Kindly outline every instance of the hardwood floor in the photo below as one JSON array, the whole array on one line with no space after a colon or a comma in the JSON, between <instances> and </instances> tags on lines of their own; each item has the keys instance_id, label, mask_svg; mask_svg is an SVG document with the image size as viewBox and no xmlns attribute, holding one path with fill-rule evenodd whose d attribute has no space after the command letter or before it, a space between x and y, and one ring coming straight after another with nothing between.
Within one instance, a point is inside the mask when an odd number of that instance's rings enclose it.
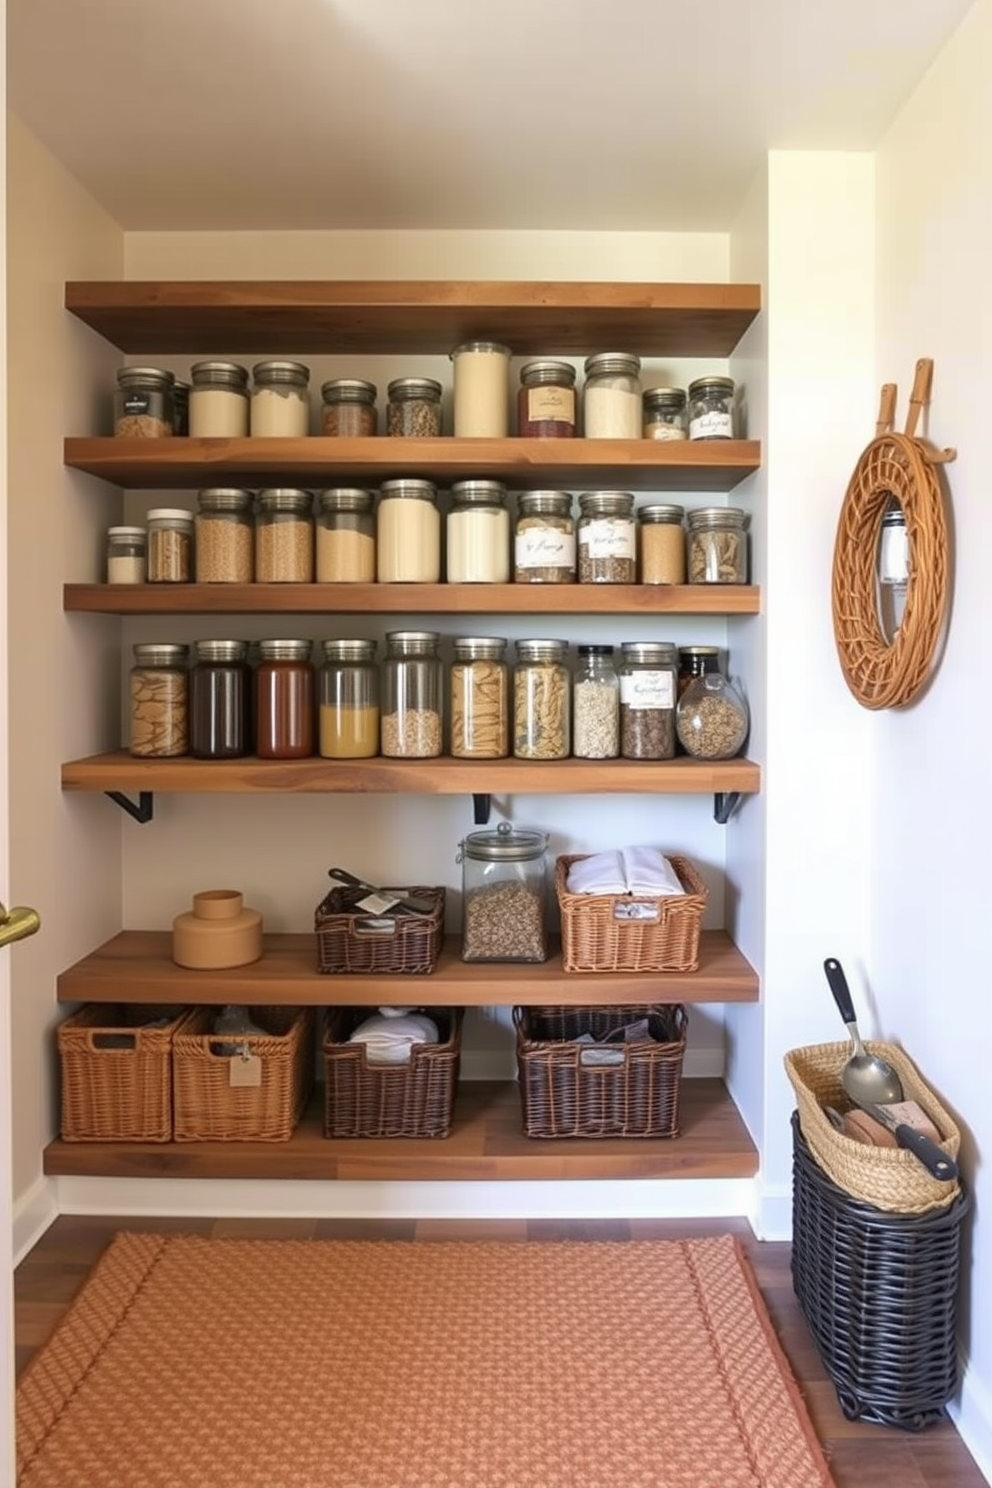
<instances>
[{"instance_id":1,"label":"hardwood floor","mask_svg":"<svg viewBox=\"0 0 992 1488\"><path fill-rule=\"evenodd\" d=\"M745 1222L732 1220L682 1221L614 1219L599 1221L519 1220L245 1220L108 1218L61 1216L16 1270L14 1279L16 1363L19 1373L48 1337L117 1229L280 1238L388 1238L408 1241L446 1239L511 1239L535 1242L559 1239L668 1239L732 1231L741 1237L783 1346L802 1389L815 1426L828 1454L837 1488L986 1488L986 1482L949 1421L918 1436L845 1420L807 1330L792 1289L789 1245L756 1241Z\"/></svg>"}]
</instances>

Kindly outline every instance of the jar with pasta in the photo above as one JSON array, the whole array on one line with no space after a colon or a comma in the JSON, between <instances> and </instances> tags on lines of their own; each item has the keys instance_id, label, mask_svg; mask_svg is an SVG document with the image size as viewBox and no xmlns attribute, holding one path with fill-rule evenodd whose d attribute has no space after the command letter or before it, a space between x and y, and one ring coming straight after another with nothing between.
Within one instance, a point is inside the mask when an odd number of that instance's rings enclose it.
<instances>
[{"instance_id":1,"label":"jar with pasta","mask_svg":"<svg viewBox=\"0 0 992 1488\"><path fill-rule=\"evenodd\" d=\"M327 490L319 494L316 524L316 577L318 583L369 583L375 580L376 548L372 493L366 489L341 487Z\"/></svg>"},{"instance_id":2,"label":"jar with pasta","mask_svg":"<svg viewBox=\"0 0 992 1488\"><path fill-rule=\"evenodd\" d=\"M418 631L387 632L386 641L386 657L383 667L383 692L381 722L381 752L384 756L399 758L426 758L439 756L442 751L442 701L443 669L439 654L440 637L436 632Z\"/></svg>"},{"instance_id":3,"label":"jar with pasta","mask_svg":"<svg viewBox=\"0 0 992 1488\"><path fill-rule=\"evenodd\" d=\"M570 752L571 697L567 641L553 639L527 639L516 642L517 661L514 676L513 753L518 759L555 760L567 758Z\"/></svg>"},{"instance_id":4,"label":"jar with pasta","mask_svg":"<svg viewBox=\"0 0 992 1488\"><path fill-rule=\"evenodd\" d=\"M505 660L506 640L495 637L462 637L454 640L454 661L450 673L450 703L451 755L457 758L484 759L505 758L509 752L509 695L508 668Z\"/></svg>"},{"instance_id":5,"label":"jar with pasta","mask_svg":"<svg viewBox=\"0 0 992 1488\"><path fill-rule=\"evenodd\" d=\"M662 642L624 642L621 647L620 688L620 753L625 759L646 760L665 760L673 758L676 752L676 702L677 650L674 644Z\"/></svg>"},{"instance_id":6,"label":"jar with pasta","mask_svg":"<svg viewBox=\"0 0 992 1488\"><path fill-rule=\"evenodd\" d=\"M147 526L147 582L152 583L189 583L193 576L193 541L194 521L191 513L181 508L155 508L148 511Z\"/></svg>"},{"instance_id":7,"label":"jar with pasta","mask_svg":"<svg viewBox=\"0 0 992 1488\"><path fill-rule=\"evenodd\" d=\"M514 581L520 583L572 584L576 578L576 540L571 496L567 491L537 490L520 493L514 540Z\"/></svg>"},{"instance_id":8,"label":"jar with pasta","mask_svg":"<svg viewBox=\"0 0 992 1488\"><path fill-rule=\"evenodd\" d=\"M577 531L578 561L578 578L580 583L632 584L636 578L637 529L634 513L634 498L631 493L611 491L586 492L580 496L580 515Z\"/></svg>"},{"instance_id":9,"label":"jar with pasta","mask_svg":"<svg viewBox=\"0 0 992 1488\"><path fill-rule=\"evenodd\" d=\"M189 745L188 645L167 643L146 643L133 646L134 664L129 675L129 748L132 755L143 758L169 758L187 754Z\"/></svg>"},{"instance_id":10,"label":"jar with pasta","mask_svg":"<svg viewBox=\"0 0 992 1488\"><path fill-rule=\"evenodd\" d=\"M688 514L688 575L690 583L746 584L747 580L747 513L741 509L729 507L707 507L691 510Z\"/></svg>"},{"instance_id":11,"label":"jar with pasta","mask_svg":"<svg viewBox=\"0 0 992 1488\"><path fill-rule=\"evenodd\" d=\"M259 583L312 583L314 570L314 531L311 513L313 496L308 492L293 488L275 488L259 492L256 527L255 571Z\"/></svg>"}]
</instances>

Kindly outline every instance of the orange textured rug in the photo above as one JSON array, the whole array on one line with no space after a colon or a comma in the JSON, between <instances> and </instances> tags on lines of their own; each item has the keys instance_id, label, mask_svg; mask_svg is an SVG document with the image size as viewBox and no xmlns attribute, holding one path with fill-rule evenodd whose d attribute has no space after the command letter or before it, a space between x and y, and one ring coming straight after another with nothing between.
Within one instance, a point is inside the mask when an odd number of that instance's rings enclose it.
<instances>
[{"instance_id":1,"label":"orange textured rug","mask_svg":"<svg viewBox=\"0 0 992 1488\"><path fill-rule=\"evenodd\" d=\"M19 1488L829 1488L831 1477L739 1243L731 1237L673 1242L443 1242L247 1240L122 1233L109 1247L55 1334L29 1365L17 1393Z\"/></svg>"}]
</instances>

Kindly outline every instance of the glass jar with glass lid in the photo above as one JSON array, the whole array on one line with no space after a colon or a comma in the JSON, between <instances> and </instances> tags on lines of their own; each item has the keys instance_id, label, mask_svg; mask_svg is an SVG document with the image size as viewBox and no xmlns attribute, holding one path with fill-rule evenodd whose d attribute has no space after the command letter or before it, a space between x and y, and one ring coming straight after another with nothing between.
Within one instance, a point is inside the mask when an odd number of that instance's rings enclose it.
<instances>
[{"instance_id":1,"label":"glass jar with glass lid","mask_svg":"<svg viewBox=\"0 0 992 1488\"><path fill-rule=\"evenodd\" d=\"M259 491L257 506L255 560L256 580L261 583L312 583L314 570L314 534L311 493L294 488L276 488Z\"/></svg>"},{"instance_id":2,"label":"glass jar with glass lid","mask_svg":"<svg viewBox=\"0 0 992 1488\"><path fill-rule=\"evenodd\" d=\"M510 576L510 520L506 505L507 491L500 483L488 480L467 480L454 483L451 488L452 502L446 525L446 577L450 583L507 583Z\"/></svg>"},{"instance_id":3,"label":"glass jar with glass lid","mask_svg":"<svg viewBox=\"0 0 992 1488\"><path fill-rule=\"evenodd\" d=\"M425 758L439 756L442 751L442 701L443 671L439 653L440 636L436 632L420 631L387 632L382 682L381 752L384 756L400 758Z\"/></svg>"},{"instance_id":4,"label":"glass jar with glass lid","mask_svg":"<svg viewBox=\"0 0 992 1488\"><path fill-rule=\"evenodd\" d=\"M567 584L574 583L576 578L576 540L571 495L565 491L540 490L520 493L514 540L514 578L516 582Z\"/></svg>"},{"instance_id":5,"label":"glass jar with glass lid","mask_svg":"<svg viewBox=\"0 0 992 1488\"><path fill-rule=\"evenodd\" d=\"M438 437L442 432L441 383L433 379L417 377L402 377L388 383L387 436L411 438Z\"/></svg>"},{"instance_id":6,"label":"glass jar with glass lid","mask_svg":"<svg viewBox=\"0 0 992 1488\"><path fill-rule=\"evenodd\" d=\"M688 577L690 583L743 584L747 582L747 513L742 509L730 507L707 507L690 510L688 514Z\"/></svg>"},{"instance_id":7,"label":"glass jar with glass lid","mask_svg":"<svg viewBox=\"0 0 992 1488\"><path fill-rule=\"evenodd\" d=\"M514 674L513 753L516 758L550 760L568 758L571 745L571 692L568 665L568 642L556 639L528 639L516 641L517 662Z\"/></svg>"},{"instance_id":8,"label":"glass jar with glass lid","mask_svg":"<svg viewBox=\"0 0 992 1488\"><path fill-rule=\"evenodd\" d=\"M438 510L436 489L430 481L416 479L394 479L381 484L376 526L377 561L377 578L379 582L437 583L440 577L441 557L441 518Z\"/></svg>"},{"instance_id":9,"label":"glass jar with glass lid","mask_svg":"<svg viewBox=\"0 0 992 1488\"><path fill-rule=\"evenodd\" d=\"M641 582L645 584L666 584L683 585L686 581L686 543L683 525L684 509L681 505L655 504L643 507L639 510L640 570Z\"/></svg>"},{"instance_id":10,"label":"glass jar with glass lid","mask_svg":"<svg viewBox=\"0 0 992 1488\"><path fill-rule=\"evenodd\" d=\"M170 371L149 367L123 367L117 371L117 388L114 401L115 437L172 437L175 431L174 376Z\"/></svg>"},{"instance_id":11,"label":"glass jar with glass lid","mask_svg":"<svg viewBox=\"0 0 992 1488\"><path fill-rule=\"evenodd\" d=\"M686 412L687 400L685 389L659 386L644 390L643 398L643 436L647 438L664 441L675 441L686 440L688 436Z\"/></svg>"},{"instance_id":12,"label":"glass jar with glass lid","mask_svg":"<svg viewBox=\"0 0 992 1488\"><path fill-rule=\"evenodd\" d=\"M583 397L584 434L586 438L638 439L642 436L642 398L640 377L641 359L632 353L604 352L586 358Z\"/></svg>"},{"instance_id":13,"label":"glass jar with glass lid","mask_svg":"<svg viewBox=\"0 0 992 1488\"><path fill-rule=\"evenodd\" d=\"M689 384L688 393L689 439L696 440L733 439L734 435L734 406L735 384L733 378L717 375L711 375L696 379Z\"/></svg>"},{"instance_id":14,"label":"glass jar with glass lid","mask_svg":"<svg viewBox=\"0 0 992 1488\"><path fill-rule=\"evenodd\" d=\"M517 432L520 437L555 438L575 437L577 422L576 414L575 369L570 363L556 360L535 360L524 364L520 371L520 385L517 402Z\"/></svg>"},{"instance_id":15,"label":"glass jar with glass lid","mask_svg":"<svg viewBox=\"0 0 992 1488\"><path fill-rule=\"evenodd\" d=\"M455 659L450 671L450 705L451 755L457 758L486 759L505 758L509 752L509 692L508 669L505 659L506 640L498 637L462 637L454 640Z\"/></svg>"},{"instance_id":16,"label":"glass jar with glass lid","mask_svg":"<svg viewBox=\"0 0 992 1488\"><path fill-rule=\"evenodd\" d=\"M308 435L310 426L309 391L310 369L302 362L287 360L265 360L254 365L252 373L253 381L250 410L250 432L252 436L269 437L302 437Z\"/></svg>"},{"instance_id":17,"label":"glass jar with glass lid","mask_svg":"<svg viewBox=\"0 0 992 1488\"><path fill-rule=\"evenodd\" d=\"M168 643L144 643L133 646L134 663L129 674L129 748L132 755L144 758L178 757L187 754L189 746L189 683L187 666L189 649L187 645Z\"/></svg>"},{"instance_id":18,"label":"glass jar with glass lid","mask_svg":"<svg viewBox=\"0 0 992 1488\"><path fill-rule=\"evenodd\" d=\"M676 751L676 708L677 650L674 644L659 642L624 642L621 647L620 684L620 754L626 759L661 760L674 758Z\"/></svg>"},{"instance_id":19,"label":"glass jar with glass lid","mask_svg":"<svg viewBox=\"0 0 992 1488\"><path fill-rule=\"evenodd\" d=\"M377 435L378 417L376 405L377 389L375 384L361 379L339 378L322 383L321 393L323 402L322 433L327 437L363 438Z\"/></svg>"},{"instance_id":20,"label":"glass jar with glass lid","mask_svg":"<svg viewBox=\"0 0 992 1488\"><path fill-rule=\"evenodd\" d=\"M242 757L250 753L251 674L247 664L248 645L245 640L203 640L195 642L195 661L190 674L190 753L197 758L218 759Z\"/></svg>"},{"instance_id":21,"label":"glass jar with glass lid","mask_svg":"<svg viewBox=\"0 0 992 1488\"><path fill-rule=\"evenodd\" d=\"M248 435L250 418L249 411L248 369L240 364L226 361L210 360L194 363L190 370L191 385L189 397L189 432L191 437L243 437Z\"/></svg>"},{"instance_id":22,"label":"glass jar with glass lid","mask_svg":"<svg viewBox=\"0 0 992 1488\"><path fill-rule=\"evenodd\" d=\"M209 488L198 492L198 511L195 518L195 575L197 583L251 583L254 575L254 543L253 498L251 492L238 488Z\"/></svg>"},{"instance_id":23,"label":"glass jar with glass lid","mask_svg":"<svg viewBox=\"0 0 992 1488\"><path fill-rule=\"evenodd\" d=\"M255 716L256 752L261 759L292 759L312 756L315 751L315 675L311 660L312 642L307 639L265 639L258 642L259 662L255 676Z\"/></svg>"},{"instance_id":24,"label":"glass jar with glass lid","mask_svg":"<svg viewBox=\"0 0 992 1488\"><path fill-rule=\"evenodd\" d=\"M636 578L637 531L633 494L625 492L603 491L582 493L579 498L580 516L577 529L578 577L580 583L633 584Z\"/></svg>"},{"instance_id":25,"label":"glass jar with glass lid","mask_svg":"<svg viewBox=\"0 0 992 1488\"><path fill-rule=\"evenodd\" d=\"M374 757L379 751L379 696L375 641L367 639L334 639L323 642L324 659L320 677L319 725L319 752L322 757L334 759Z\"/></svg>"},{"instance_id":26,"label":"glass jar with glass lid","mask_svg":"<svg viewBox=\"0 0 992 1488\"><path fill-rule=\"evenodd\" d=\"M372 493L364 488L331 488L319 494L316 524L316 577L318 583L368 583L374 581L376 548Z\"/></svg>"},{"instance_id":27,"label":"glass jar with glass lid","mask_svg":"<svg viewBox=\"0 0 992 1488\"><path fill-rule=\"evenodd\" d=\"M546 928L546 855L548 840L546 832L515 828L505 821L495 829L471 833L461 843L463 902L462 960L469 961L541 962L548 958Z\"/></svg>"}]
</instances>

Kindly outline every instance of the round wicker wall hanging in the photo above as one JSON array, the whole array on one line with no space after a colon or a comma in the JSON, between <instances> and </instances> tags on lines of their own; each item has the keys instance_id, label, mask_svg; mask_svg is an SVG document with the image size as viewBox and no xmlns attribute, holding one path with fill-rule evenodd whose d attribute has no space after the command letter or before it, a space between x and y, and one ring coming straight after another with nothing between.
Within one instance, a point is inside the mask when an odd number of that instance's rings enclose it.
<instances>
[{"instance_id":1,"label":"round wicker wall hanging","mask_svg":"<svg viewBox=\"0 0 992 1488\"><path fill-rule=\"evenodd\" d=\"M905 707L915 698L929 677L946 620L949 582L948 530L943 495L935 467L956 457L953 449L939 450L915 433L921 411L929 402L933 365L930 359L919 360L904 434L893 433L897 389L893 383L883 386L876 436L863 452L850 479L839 518L833 558L832 585L833 626L840 662L847 685L858 702L872 710ZM877 569L882 520L895 501L901 507L905 523L909 560L908 581L901 621L891 640L884 633L880 619Z\"/></svg>"}]
</instances>

